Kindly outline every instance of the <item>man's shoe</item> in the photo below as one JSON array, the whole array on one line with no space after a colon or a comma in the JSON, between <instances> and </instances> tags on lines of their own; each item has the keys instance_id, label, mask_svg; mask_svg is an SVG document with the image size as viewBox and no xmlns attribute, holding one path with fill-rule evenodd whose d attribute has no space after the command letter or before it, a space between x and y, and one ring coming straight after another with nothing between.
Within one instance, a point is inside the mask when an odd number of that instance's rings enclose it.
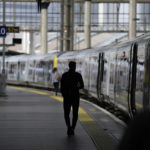
<instances>
[{"instance_id":1,"label":"man's shoe","mask_svg":"<svg viewBox=\"0 0 150 150\"><path fill-rule=\"evenodd\" d=\"M71 131L71 135L74 135L74 131L72 127L70 133Z\"/></svg>"},{"instance_id":2,"label":"man's shoe","mask_svg":"<svg viewBox=\"0 0 150 150\"><path fill-rule=\"evenodd\" d=\"M71 128L68 128L67 133L68 136L72 135L72 131Z\"/></svg>"}]
</instances>

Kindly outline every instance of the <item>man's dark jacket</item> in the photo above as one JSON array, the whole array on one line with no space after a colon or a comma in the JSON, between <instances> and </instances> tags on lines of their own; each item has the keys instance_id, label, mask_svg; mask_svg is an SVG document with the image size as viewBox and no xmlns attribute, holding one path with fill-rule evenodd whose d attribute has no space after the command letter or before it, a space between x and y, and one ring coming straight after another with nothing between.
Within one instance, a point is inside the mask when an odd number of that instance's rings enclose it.
<instances>
[{"instance_id":1,"label":"man's dark jacket","mask_svg":"<svg viewBox=\"0 0 150 150\"><path fill-rule=\"evenodd\" d=\"M63 74L61 80L61 92L64 98L65 97L74 97L78 98L79 96L79 89L85 88L84 87L84 85L82 77L80 73L70 70L69 71Z\"/></svg>"}]
</instances>

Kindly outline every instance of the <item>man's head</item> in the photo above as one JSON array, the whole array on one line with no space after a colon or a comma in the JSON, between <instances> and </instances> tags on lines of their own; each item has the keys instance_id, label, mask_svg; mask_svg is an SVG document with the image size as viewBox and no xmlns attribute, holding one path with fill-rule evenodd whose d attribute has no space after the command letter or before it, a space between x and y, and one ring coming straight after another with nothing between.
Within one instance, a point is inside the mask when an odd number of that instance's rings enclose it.
<instances>
[{"instance_id":1,"label":"man's head","mask_svg":"<svg viewBox=\"0 0 150 150\"><path fill-rule=\"evenodd\" d=\"M69 64L69 69L73 71L77 70L76 69L76 62L72 61L70 61Z\"/></svg>"}]
</instances>

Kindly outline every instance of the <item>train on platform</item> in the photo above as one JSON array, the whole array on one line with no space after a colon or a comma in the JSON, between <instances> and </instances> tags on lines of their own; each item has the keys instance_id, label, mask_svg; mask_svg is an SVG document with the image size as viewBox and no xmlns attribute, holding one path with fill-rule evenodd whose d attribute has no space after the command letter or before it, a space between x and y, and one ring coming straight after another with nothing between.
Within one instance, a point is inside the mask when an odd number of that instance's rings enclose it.
<instances>
[{"instance_id":1,"label":"train on platform","mask_svg":"<svg viewBox=\"0 0 150 150\"><path fill-rule=\"evenodd\" d=\"M7 83L23 85L37 86L46 88L53 87L51 80L51 72L54 67L57 67L60 74L62 74L68 70L68 61L75 61L77 65L75 70L82 74L85 86L82 92L94 97L99 101L105 101L109 102L118 107L125 112L132 118L136 112L149 108L150 102L150 34L146 34L138 37L132 40L102 47L93 49L88 49L77 51L58 52L54 52L44 55L24 55L7 57L5 60L6 71L7 77ZM2 59L1 61L1 69L2 67Z\"/></svg>"}]
</instances>

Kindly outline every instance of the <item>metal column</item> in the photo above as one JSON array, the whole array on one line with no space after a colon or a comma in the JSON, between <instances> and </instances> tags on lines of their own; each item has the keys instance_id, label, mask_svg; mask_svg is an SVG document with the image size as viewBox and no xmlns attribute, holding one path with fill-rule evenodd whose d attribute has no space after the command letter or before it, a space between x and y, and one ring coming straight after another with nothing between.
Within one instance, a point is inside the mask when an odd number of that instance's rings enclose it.
<instances>
[{"instance_id":1,"label":"metal column","mask_svg":"<svg viewBox=\"0 0 150 150\"><path fill-rule=\"evenodd\" d=\"M91 0L86 0L85 3L85 9L84 24L84 28L85 42L85 48L90 48L91 46L91 39L90 35L91 29L90 30L91 26L90 24L91 22Z\"/></svg>"},{"instance_id":2,"label":"metal column","mask_svg":"<svg viewBox=\"0 0 150 150\"><path fill-rule=\"evenodd\" d=\"M29 34L29 52L30 54L34 54L34 43L33 45L34 41L34 32L30 31Z\"/></svg>"},{"instance_id":3,"label":"metal column","mask_svg":"<svg viewBox=\"0 0 150 150\"><path fill-rule=\"evenodd\" d=\"M61 3L61 33L60 46L60 51L63 51L64 49L64 0L62 0Z\"/></svg>"},{"instance_id":4,"label":"metal column","mask_svg":"<svg viewBox=\"0 0 150 150\"><path fill-rule=\"evenodd\" d=\"M70 49L70 39L71 41L70 34L71 34L70 31L71 22L70 19L70 14L71 16L70 11L71 4L70 0L65 0L65 28L64 32L65 36L65 51L69 51Z\"/></svg>"},{"instance_id":5,"label":"metal column","mask_svg":"<svg viewBox=\"0 0 150 150\"><path fill-rule=\"evenodd\" d=\"M3 63L2 74L0 76L0 96L6 96L6 82L5 67L5 37L3 37L3 49L2 53L3 59ZM5 8L6 4L5 0L3 0L3 24L5 27Z\"/></svg>"},{"instance_id":6,"label":"metal column","mask_svg":"<svg viewBox=\"0 0 150 150\"><path fill-rule=\"evenodd\" d=\"M131 39L135 37L136 37L136 0L130 0L130 11L129 15L130 13L129 27L129 39Z\"/></svg>"},{"instance_id":7,"label":"metal column","mask_svg":"<svg viewBox=\"0 0 150 150\"><path fill-rule=\"evenodd\" d=\"M120 3L118 3L117 6L117 21L116 19L117 23L116 21L116 27L119 28L119 15L120 7Z\"/></svg>"},{"instance_id":8,"label":"metal column","mask_svg":"<svg viewBox=\"0 0 150 150\"><path fill-rule=\"evenodd\" d=\"M2 74L5 74L5 38L3 38L3 53L2 51L3 57L3 65ZM3 24L5 27L5 10L6 4L5 0L3 0Z\"/></svg>"},{"instance_id":9,"label":"metal column","mask_svg":"<svg viewBox=\"0 0 150 150\"><path fill-rule=\"evenodd\" d=\"M48 49L47 42L47 38L48 24L48 14L47 9L49 5L49 3L42 3L41 6L41 54L47 54L48 50L47 47Z\"/></svg>"},{"instance_id":10,"label":"metal column","mask_svg":"<svg viewBox=\"0 0 150 150\"><path fill-rule=\"evenodd\" d=\"M71 40L70 43L71 41L70 45L70 49L73 50L74 50L74 0L71 0L71 38L70 36Z\"/></svg>"},{"instance_id":11,"label":"metal column","mask_svg":"<svg viewBox=\"0 0 150 150\"><path fill-rule=\"evenodd\" d=\"M65 27L64 32L65 40L64 38L65 42L65 51L73 50L74 40L72 39L74 39L73 35L74 31L74 0L65 0Z\"/></svg>"}]
</instances>

